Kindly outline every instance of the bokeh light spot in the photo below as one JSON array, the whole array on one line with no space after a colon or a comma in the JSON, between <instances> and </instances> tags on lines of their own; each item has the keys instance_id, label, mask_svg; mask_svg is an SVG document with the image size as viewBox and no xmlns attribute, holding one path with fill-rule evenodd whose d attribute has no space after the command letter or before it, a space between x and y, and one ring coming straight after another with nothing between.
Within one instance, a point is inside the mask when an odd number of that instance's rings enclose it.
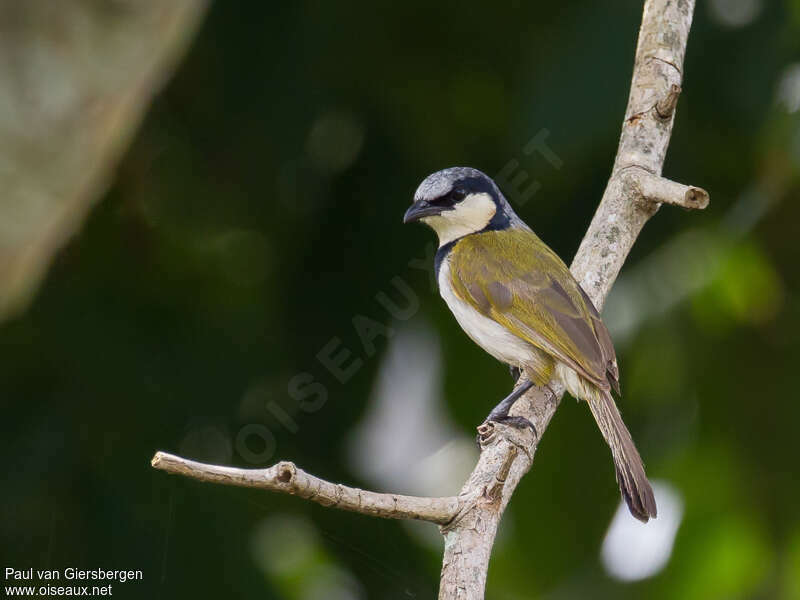
<instances>
[{"instance_id":1,"label":"bokeh light spot","mask_svg":"<svg viewBox=\"0 0 800 600\"><path fill-rule=\"evenodd\" d=\"M733 28L743 27L753 22L761 12L763 7L763 0L710 0L708 4L709 14L714 21L723 26Z\"/></svg>"},{"instance_id":2,"label":"bokeh light spot","mask_svg":"<svg viewBox=\"0 0 800 600\"><path fill-rule=\"evenodd\" d=\"M683 516L683 501L679 493L669 483L653 481L653 488L658 507L658 518L644 524L632 517L624 503L620 504L612 520L601 549L601 559L606 570L612 577L624 581L637 581L651 577L661 571L667 564L671 555L675 538Z\"/></svg>"},{"instance_id":3,"label":"bokeh light spot","mask_svg":"<svg viewBox=\"0 0 800 600\"><path fill-rule=\"evenodd\" d=\"M793 63L785 68L780 80L778 87L778 101L785 107L788 112L793 113L800 110L800 63Z\"/></svg>"},{"instance_id":4,"label":"bokeh light spot","mask_svg":"<svg viewBox=\"0 0 800 600\"><path fill-rule=\"evenodd\" d=\"M365 134L363 125L354 115L343 111L332 111L323 114L316 119L311 128L307 138L306 147L307 154L314 165L319 171L330 174L343 171L354 163L362 148Z\"/></svg>"}]
</instances>

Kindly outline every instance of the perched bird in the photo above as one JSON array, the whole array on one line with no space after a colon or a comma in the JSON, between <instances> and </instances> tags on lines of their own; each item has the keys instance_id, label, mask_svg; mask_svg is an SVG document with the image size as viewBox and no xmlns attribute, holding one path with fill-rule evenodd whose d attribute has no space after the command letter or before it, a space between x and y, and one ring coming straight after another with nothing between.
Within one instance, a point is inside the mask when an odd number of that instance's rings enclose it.
<instances>
[{"instance_id":1,"label":"perched bird","mask_svg":"<svg viewBox=\"0 0 800 600\"><path fill-rule=\"evenodd\" d=\"M619 393L619 376L616 356L609 333L592 302L561 259L517 216L492 179L476 169L455 167L429 175L416 190L413 203L404 215L404 223L420 221L431 227L439 237L439 247L435 257L436 277L441 295L468 336L488 353L529 379L497 405L486 420L514 422L508 415L511 404L533 385L545 386L555 374L572 396L586 401L612 453L621 493L633 515L644 522L656 516L656 503L639 454L611 394L612 389Z\"/></svg>"}]
</instances>

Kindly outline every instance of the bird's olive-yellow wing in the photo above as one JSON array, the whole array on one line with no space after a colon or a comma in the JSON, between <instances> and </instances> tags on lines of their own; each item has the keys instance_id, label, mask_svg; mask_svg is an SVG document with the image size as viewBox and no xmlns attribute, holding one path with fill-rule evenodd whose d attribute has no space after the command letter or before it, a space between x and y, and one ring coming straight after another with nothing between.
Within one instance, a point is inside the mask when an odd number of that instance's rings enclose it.
<instances>
[{"instance_id":1,"label":"bird's olive-yellow wing","mask_svg":"<svg viewBox=\"0 0 800 600\"><path fill-rule=\"evenodd\" d=\"M464 237L456 243L449 257L450 275L454 293L481 313L499 323L521 338L570 366L583 376L603 389L609 389L609 384L618 389L615 353L607 330L590 300L559 257L530 230L512 229L501 231L489 231Z\"/></svg>"}]
</instances>

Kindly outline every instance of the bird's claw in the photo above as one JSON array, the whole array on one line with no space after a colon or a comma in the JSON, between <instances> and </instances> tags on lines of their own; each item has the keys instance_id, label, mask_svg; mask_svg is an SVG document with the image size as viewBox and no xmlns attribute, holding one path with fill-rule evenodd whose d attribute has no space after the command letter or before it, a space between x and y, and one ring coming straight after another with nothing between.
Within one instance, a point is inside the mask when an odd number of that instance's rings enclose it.
<instances>
[{"instance_id":1,"label":"bird's claw","mask_svg":"<svg viewBox=\"0 0 800 600\"><path fill-rule=\"evenodd\" d=\"M534 436L538 435L536 428L530 420L521 416L515 416L508 415L501 417L497 417L493 419L494 422L501 423L519 429L529 428L533 432Z\"/></svg>"},{"instance_id":2,"label":"bird's claw","mask_svg":"<svg viewBox=\"0 0 800 600\"><path fill-rule=\"evenodd\" d=\"M489 416L477 429L476 442L479 448L489 440L493 434L495 429L495 424L503 424L521 430L529 428L535 437L539 436L536 428L530 420L521 416L502 415L494 416Z\"/></svg>"}]
</instances>

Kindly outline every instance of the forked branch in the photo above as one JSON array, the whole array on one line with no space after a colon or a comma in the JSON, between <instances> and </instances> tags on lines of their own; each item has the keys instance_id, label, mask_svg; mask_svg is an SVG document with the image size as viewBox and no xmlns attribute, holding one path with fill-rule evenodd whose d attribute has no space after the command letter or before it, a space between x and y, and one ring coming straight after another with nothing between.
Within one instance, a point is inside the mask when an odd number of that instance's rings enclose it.
<instances>
[{"instance_id":1,"label":"forked branch","mask_svg":"<svg viewBox=\"0 0 800 600\"><path fill-rule=\"evenodd\" d=\"M425 498L368 492L321 480L284 461L264 470L246 470L200 464L159 452L152 462L156 468L206 481L260 488L293 494L321 504L381 517L425 520L439 524L445 543L439 600L482 600L490 556L499 521L521 477L530 469L536 448L565 391L558 380L543 388L532 388L512 407L512 414L524 416L535 425L536 434L491 423L479 427L481 450L479 461L458 496L443 498ZM701 188L684 185L661 177L682 81L683 62L695 0L646 0L639 35L629 99L613 169L602 199L570 269L595 304L600 309L642 227L663 203L694 209L706 208L709 195Z\"/></svg>"}]
</instances>

